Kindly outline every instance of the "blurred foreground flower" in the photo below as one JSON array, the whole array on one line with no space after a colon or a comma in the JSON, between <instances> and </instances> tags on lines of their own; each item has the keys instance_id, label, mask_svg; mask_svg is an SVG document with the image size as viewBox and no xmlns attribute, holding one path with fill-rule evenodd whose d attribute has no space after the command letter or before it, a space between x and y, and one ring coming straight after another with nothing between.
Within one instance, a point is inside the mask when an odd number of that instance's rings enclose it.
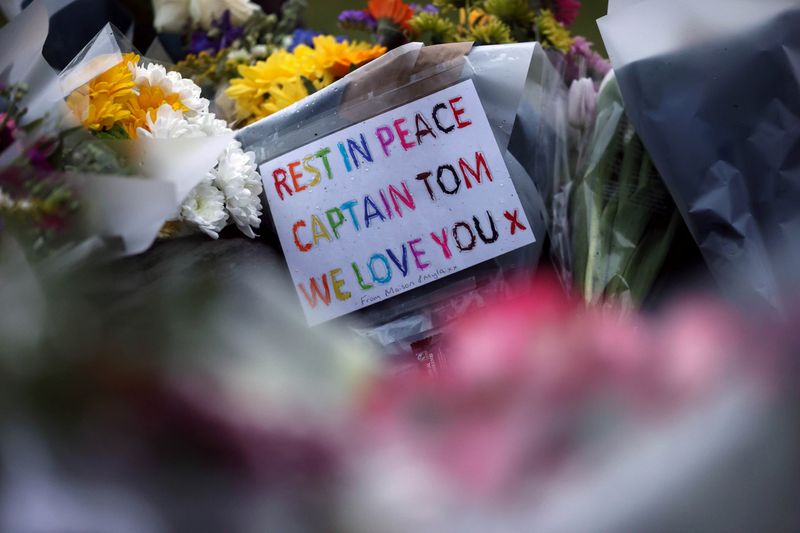
<instances>
[{"instance_id":1,"label":"blurred foreground flower","mask_svg":"<svg viewBox=\"0 0 800 533\"><path fill-rule=\"evenodd\" d=\"M58 277L39 287L14 254L0 254L0 295L9 305L0 310L0 364L10 385L2 391L17 415L3 422L0 451L4 462L2 504L16 503L14 513L0 513L3 530L30 530L43 520L34 502L48 503L48 522L78 530L162 532L178 530L403 532L520 531L684 531L700 524L703 531L731 531L731 519L749 531L774 531L768 525L794 523L786 509L795 509L798 436L796 403L781 403L782 386L773 365L790 339L711 300L694 299L650 317L604 309L586 310L579 300L566 298L555 280L511 287L513 298L494 301L460 321L442 342L450 363L436 378L420 373L401 373L338 329L307 330L278 264L266 247L242 246L241 239L199 243L179 240L160 243L145 260L94 269L85 277ZM721 512L737 500L746 516ZM26 327L20 328L19 309L25 309Z\"/></svg>"},{"instance_id":2,"label":"blurred foreground flower","mask_svg":"<svg viewBox=\"0 0 800 533\"><path fill-rule=\"evenodd\" d=\"M436 472L440 483L466 498L498 498L555 479L570 463L605 442L615 432L666 420L714 397L733 374L748 369L740 363L760 356L741 318L720 304L697 299L676 307L659 320L627 314L611 307L586 310L577 299L565 298L557 282L548 280L512 291L515 297L501 300L459 322L444 342L448 369L434 378L423 373L392 377L375 385L365 411L365 438L376 450L399 449Z\"/></svg>"}]
</instances>

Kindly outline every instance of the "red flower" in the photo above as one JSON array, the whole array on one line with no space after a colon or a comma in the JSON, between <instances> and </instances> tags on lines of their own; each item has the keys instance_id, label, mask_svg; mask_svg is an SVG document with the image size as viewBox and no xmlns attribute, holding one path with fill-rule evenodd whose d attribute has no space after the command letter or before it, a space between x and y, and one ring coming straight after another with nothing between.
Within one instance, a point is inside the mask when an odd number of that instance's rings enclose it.
<instances>
[{"instance_id":1,"label":"red flower","mask_svg":"<svg viewBox=\"0 0 800 533\"><path fill-rule=\"evenodd\" d=\"M572 25L578 17L581 8L581 4L580 0L555 0L555 16L557 20L566 26Z\"/></svg>"},{"instance_id":2,"label":"red flower","mask_svg":"<svg viewBox=\"0 0 800 533\"><path fill-rule=\"evenodd\" d=\"M413 17L414 13L412 8L401 0L369 0L368 4L367 11L375 20L385 19L389 19L404 28L408 28L407 22Z\"/></svg>"}]
</instances>

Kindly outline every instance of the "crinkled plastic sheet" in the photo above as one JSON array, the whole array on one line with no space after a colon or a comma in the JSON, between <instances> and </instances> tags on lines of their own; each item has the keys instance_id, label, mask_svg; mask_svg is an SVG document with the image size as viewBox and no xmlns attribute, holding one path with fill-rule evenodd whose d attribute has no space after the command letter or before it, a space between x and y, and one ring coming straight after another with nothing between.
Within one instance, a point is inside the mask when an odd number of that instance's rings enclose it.
<instances>
[{"instance_id":1,"label":"crinkled plastic sheet","mask_svg":"<svg viewBox=\"0 0 800 533\"><path fill-rule=\"evenodd\" d=\"M22 104L27 110L26 119L31 122L44 118L60 100L60 93L55 72L44 59L41 52L49 31L49 13L44 3L38 0L0 29L0 84L27 84L28 92Z\"/></svg>"},{"instance_id":2,"label":"crinkled plastic sheet","mask_svg":"<svg viewBox=\"0 0 800 533\"><path fill-rule=\"evenodd\" d=\"M547 231L546 197L551 193L556 154L564 148L564 136L558 125L565 104L563 83L539 44L531 43L474 47L465 43L425 47L418 43L412 43L394 50L307 98L238 132L237 137L247 150L255 151L257 163L261 164L308 143L310 139L324 136L465 80L472 79L537 240L534 244L411 292L359 311L355 317L366 327L361 331L385 345L400 341L411 342L426 335L461 308L458 302L479 303L483 297L503 289L503 281L512 275L536 270ZM270 217L265 216L264 230L274 229Z\"/></svg>"},{"instance_id":3,"label":"crinkled plastic sheet","mask_svg":"<svg viewBox=\"0 0 800 533\"><path fill-rule=\"evenodd\" d=\"M754 298L780 309L781 305L773 253L795 248L800 224L800 58L800 4L795 0L614 0L610 14L598 22L618 76L627 111L654 160L715 277L726 293Z\"/></svg>"}]
</instances>

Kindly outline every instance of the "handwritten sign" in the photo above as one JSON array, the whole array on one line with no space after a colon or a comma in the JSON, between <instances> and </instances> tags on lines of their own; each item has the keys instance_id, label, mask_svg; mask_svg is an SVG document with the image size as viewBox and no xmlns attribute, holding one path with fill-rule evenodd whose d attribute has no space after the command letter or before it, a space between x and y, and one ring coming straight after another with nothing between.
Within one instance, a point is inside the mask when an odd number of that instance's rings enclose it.
<instances>
[{"instance_id":1,"label":"handwritten sign","mask_svg":"<svg viewBox=\"0 0 800 533\"><path fill-rule=\"evenodd\" d=\"M309 324L315 325L395 296L535 242L534 237L472 81L466 81L327 136L260 166L269 205L289 268Z\"/></svg>"}]
</instances>

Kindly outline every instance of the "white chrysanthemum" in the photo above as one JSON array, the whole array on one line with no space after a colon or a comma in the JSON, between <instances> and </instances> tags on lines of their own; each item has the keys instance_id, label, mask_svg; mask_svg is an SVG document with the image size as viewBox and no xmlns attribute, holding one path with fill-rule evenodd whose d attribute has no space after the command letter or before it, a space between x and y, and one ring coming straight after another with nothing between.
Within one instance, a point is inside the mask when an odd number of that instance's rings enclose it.
<instances>
[{"instance_id":1,"label":"white chrysanthemum","mask_svg":"<svg viewBox=\"0 0 800 533\"><path fill-rule=\"evenodd\" d=\"M206 178L191 191L181 207L180 215L185 222L195 226L203 232L216 240L219 236L219 232L227 225L228 215L225 209L225 196L212 182L213 177L210 172Z\"/></svg>"},{"instance_id":2,"label":"white chrysanthemum","mask_svg":"<svg viewBox=\"0 0 800 533\"><path fill-rule=\"evenodd\" d=\"M195 138L207 136L198 124L186 120L182 112L175 110L168 104L162 104L156 111L156 117L154 121L149 112L146 119L147 123L147 128L137 128L138 136L160 139Z\"/></svg>"},{"instance_id":3,"label":"white chrysanthemum","mask_svg":"<svg viewBox=\"0 0 800 533\"><path fill-rule=\"evenodd\" d=\"M215 114L211 113L201 113L189 119L189 122L194 125L206 136L211 136L220 135L232 131L224 120L217 119Z\"/></svg>"},{"instance_id":4,"label":"white chrysanthemum","mask_svg":"<svg viewBox=\"0 0 800 533\"><path fill-rule=\"evenodd\" d=\"M252 229L260 226L261 211L262 207L260 196L262 189L262 185L255 161L255 153L243 151L239 142L231 142L221 157L218 167L213 171L215 178L214 183L225 195L225 206L241 232L251 238L257 236Z\"/></svg>"},{"instance_id":5,"label":"white chrysanthemum","mask_svg":"<svg viewBox=\"0 0 800 533\"><path fill-rule=\"evenodd\" d=\"M222 15L226 10L230 11L233 22L237 24L243 24L255 11L260 9L258 5L249 0L153 0L155 15L154 26L160 32L164 31L179 32L185 29L186 20L190 18L193 23L206 29L210 28L213 19Z\"/></svg>"},{"instance_id":6,"label":"white chrysanthemum","mask_svg":"<svg viewBox=\"0 0 800 533\"><path fill-rule=\"evenodd\" d=\"M152 63L146 66L133 66L131 70L133 74L135 85L140 86L148 85L152 87L158 86L167 94L178 94L182 104L188 108L187 115L192 116L208 112L209 101L201 96L202 90L191 79L183 78L180 73L166 70L163 66Z\"/></svg>"}]
</instances>

